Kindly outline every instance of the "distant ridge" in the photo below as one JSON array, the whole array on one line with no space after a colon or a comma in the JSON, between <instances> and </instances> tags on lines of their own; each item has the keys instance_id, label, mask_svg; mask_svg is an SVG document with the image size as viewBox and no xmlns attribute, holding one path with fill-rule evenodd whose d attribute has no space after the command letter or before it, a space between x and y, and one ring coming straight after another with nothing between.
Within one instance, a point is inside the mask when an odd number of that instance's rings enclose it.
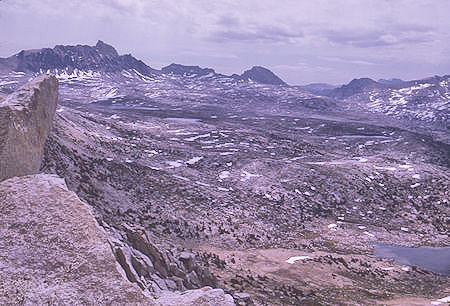
<instances>
[{"instance_id":1,"label":"distant ridge","mask_svg":"<svg viewBox=\"0 0 450 306\"><path fill-rule=\"evenodd\" d=\"M216 75L216 73L214 69L208 68L202 68L198 66L187 66L173 63L163 68L160 70L164 73L177 75L186 76L196 75L199 76L203 76L211 74L212 75Z\"/></svg>"},{"instance_id":2,"label":"distant ridge","mask_svg":"<svg viewBox=\"0 0 450 306\"><path fill-rule=\"evenodd\" d=\"M393 79L380 79L376 82L389 85L398 85L404 83L405 81L401 79L395 78L391 78Z\"/></svg>"},{"instance_id":3,"label":"distant ridge","mask_svg":"<svg viewBox=\"0 0 450 306\"><path fill-rule=\"evenodd\" d=\"M21 72L38 72L57 69L65 69L71 72L76 69L81 70L89 70L103 72L116 72L128 69L134 69L140 73L148 75L156 73L158 71L148 66L143 62L135 58L131 54L119 55L114 47L99 40L95 46L81 45L72 46L70 45L58 45L53 48L47 48L31 50L22 50L17 54L7 58L0 59L0 70L11 70Z\"/></svg>"},{"instance_id":4,"label":"distant ridge","mask_svg":"<svg viewBox=\"0 0 450 306\"><path fill-rule=\"evenodd\" d=\"M354 79L349 83L330 91L328 95L334 98L339 99L344 99L356 94L361 93L368 89L379 88L385 87L386 85L377 82L369 78L361 78L357 79Z\"/></svg>"},{"instance_id":5,"label":"distant ridge","mask_svg":"<svg viewBox=\"0 0 450 306\"><path fill-rule=\"evenodd\" d=\"M162 68L161 70L163 73L183 76L205 76L226 77L230 77L236 80L246 81L250 81L263 84L280 85L287 85L284 81L268 69L260 66L255 66L248 70L244 71L241 75L235 74L228 76L216 73L215 69L207 68L202 68L198 66L189 66L178 64L173 63L168 66Z\"/></svg>"},{"instance_id":6,"label":"distant ridge","mask_svg":"<svg viewBox=\"0 0 450 306\"><path fill-rule=\"evenodd\" d=\"M308 91L314 94L325 96L326 96L334 89L338 87L338 86L325 83L311 83L306 85L300 86L299 87Z\"/></svg>"},{"instance_id":7,"label":"distant ridge","mask_svg":"<svg viewBox=\"0 0 450 306\"><path fill-rule=\"evenodd\" d=\"M284 81L268 69L260 66L254 66L250 69L245 71L240 75L234 74L230 76L219 74L212 68L203 68L195 65L190 66L173 63L159 70L153 69L142 61L137 59L130 54L119 55L114 47L100 40L93 46L85 45L57 45L53 48L47 48L27 50L23 50L16 54L6 58L0 58L0 72L6 72L11 71L29 73L42 73L49 72L57 74L62 71L64 71L70 74L76 70L81 71L88 71L112 73L120 72L126 70L134 70L138 73L145 76L157 75L162 73L188 77L196 77L231 78L237 81L249 81L262 84L279 85L287 85Z\"/></svg>"}]
</instances>

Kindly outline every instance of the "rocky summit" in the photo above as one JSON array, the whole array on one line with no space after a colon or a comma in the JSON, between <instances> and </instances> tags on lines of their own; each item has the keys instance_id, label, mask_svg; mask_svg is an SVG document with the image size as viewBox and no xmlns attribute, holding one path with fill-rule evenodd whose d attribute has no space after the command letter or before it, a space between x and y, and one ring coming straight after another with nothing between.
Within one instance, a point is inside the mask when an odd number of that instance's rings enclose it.
<instances>
[{"instance_id":1,"label":"rocky summit","mask_svg":"<svg viewBox=\"0 0 450 306\"><path fill-rule=\"evenodd\" d=\"M131 302L141 299L166 305L356 305L431 303L450 295L449 276L445 269L431 269L421 261L409 261L406 253L383 257L379 249L418 247L448 252L450 139L447 124L450 92L448 76L398 82L377 82L366 78L358 79L343 87L320 84L311 87L293 86L281 82L263 68L255 68L244 74L222 75L211 69L173 64L161 70L143 71L127 65L109 69L107 59L121 57L105 44L88 47L102 56L79 52L77 61L93 63L85 68L56 60L48 70L59 80L59 101L50 134L45 144L40 171L63 178L69 190L48 192L50 176L12 178L3 182L1 199L5 214L4 237L10 230L16 240L29 235L17 212L9 214L22 189L30 182L37 186L29 189L38 196L26 205L43 207L38 198L53 193L59 197L76 196L88 206L96 223L102 231L93 245L80 248L80 254L98 245L109 247L107 270L95 269L114 285L108 288L105 280L100 288L110 290L122 284L110 267L115 262ZM31 60L37 69L23 71L7 66L0 76L1 101L47 67L39 58ZM18 267L25 250L5 244L9 257L0 257L0 269ZM84 49L78 46L58 47L58 58L70 57L73 50ZM26 246L37 250L41 240L50 243L37 229L34 247L28 238ZM53 252L66 253L68 246L55 238ZM55 264L48 268L46 262L41 267L59 277L60 266ZM72 273L82 273L85 266L74 263ZM81 227L70 238L78 246ZM46 218L28 223L49 222L53 217L45 214ZM432 258L444 266L449 262L441 257ZM63 222L70 223L73 217L69 212ZM7 282L10 289L19 276ZM58 205L51 208L58 217ZM38 265L43 255L31 267Z\"/></svg>"},{"instance_id":2,"label":"rocky summit","mask_svg":"<svg viewBox=\"0 0 450 306\"><path fill-rule=\"evenodd\" d=\"M241 76L242 79L247 80L255 81L255 82L263 84L280 85L286 85L286 83L277 76L271 71L263 67L259 66L254 66L250 69L245 71Z\"/></svg>"}]
</instances>

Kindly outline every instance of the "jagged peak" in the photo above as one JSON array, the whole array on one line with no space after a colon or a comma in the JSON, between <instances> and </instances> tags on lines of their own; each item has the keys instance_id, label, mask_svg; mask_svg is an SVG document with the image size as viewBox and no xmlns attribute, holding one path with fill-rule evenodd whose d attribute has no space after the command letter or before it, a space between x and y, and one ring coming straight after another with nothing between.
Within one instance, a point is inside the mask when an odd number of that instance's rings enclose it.
<instances>
[{"instance_id":1,"label":"jagged peak","mask_svg":"<svg viewBox=\"0 0 450 306\"><path fill-rule=\"evenodd\" d=\"M130 54L120 56L114 47L100 40L93 46L85 45L57 45L53 48L47 48L21 51L18 54L5 59L0 64L0 69L28 72L28 71L35 72L45 71L55 69L67 69L71 71L74 69L85 70L113 72L129 69L135 69L140 72L147 75L157 73L157 71L148 66L143 62L135 58Z\"/></svg>"},{"instance_id":2,"label":"jagged peak","mask_svg":"<svg viewBox=\"0 0 450 306\"><path fill-rule=\"evenodd\" d=\"M101 40L98 40L95 46L96 47L98 48L104 46L104 45L111 46L105 43Z\"/></svg>"},{"instance_id":3,"label":"jagged peak","mask_svg":"<svg viewBox=\"0 0 450 306\"><path fill-rule=\"evenodd\" d=\"M115 57L119 55L114 47L110 45L105 43L101 40L98 40L95 46L96 50L98 50L98 52L103 54Z\"/></svg>"}]
</instances>

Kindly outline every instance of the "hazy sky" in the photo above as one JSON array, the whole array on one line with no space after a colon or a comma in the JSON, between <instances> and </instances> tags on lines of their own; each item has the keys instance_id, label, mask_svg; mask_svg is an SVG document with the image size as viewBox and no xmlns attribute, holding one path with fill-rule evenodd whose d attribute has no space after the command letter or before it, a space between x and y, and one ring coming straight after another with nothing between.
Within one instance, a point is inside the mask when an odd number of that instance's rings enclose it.
<instances>
[{"instance_id":1,"label":"hazy sky","mask_svg":"<svg viewBox=\"0 0 450 306\"><path fill-rule=\"evenodd\" d=\"M53 46L57 44L84 44L93 45L100 39L116 47L119 53L130 53L155 68L160 68L173 62L214 68L218 72L227 74L238 73L254 65L267 66L290 84L301 84L316 82L343 83L357 77L416 79L434 75L450 74L450 1L443 0L234 0L35 0L0 0L0 57L7 57L21 50Z\"/></svg>"}]
</instances>

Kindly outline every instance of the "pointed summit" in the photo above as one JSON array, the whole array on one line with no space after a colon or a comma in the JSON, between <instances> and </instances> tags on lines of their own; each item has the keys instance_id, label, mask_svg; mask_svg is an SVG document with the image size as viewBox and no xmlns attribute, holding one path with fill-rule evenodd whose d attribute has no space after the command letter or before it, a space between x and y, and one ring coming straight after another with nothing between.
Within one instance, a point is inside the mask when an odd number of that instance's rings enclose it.
<instances>
[{"instance_id":1,"label":"pointed summit","mask_svg":"<svg viewBox=\"0 0 450 306\"><path fill-rule=\"evenodd\" d=\"M271 71L269 69L259 66L254 66L249 70L245 71L241 76L244 80L251 80L255 82L263 84L280 85L288 85Z\"/></svg>"},{"instance_id":2,"label":"pointed summit","mask_svg":"<svg viewBox=\"0 0 450 306\"><path fill-rule=\"evenodd\" d=\"M112 57L117 57L118 55L118 54L115 48L105 43L101 40L98 40L95 46L95 49L101 54L106 55Z\"/></svg>"}]
</instances>

